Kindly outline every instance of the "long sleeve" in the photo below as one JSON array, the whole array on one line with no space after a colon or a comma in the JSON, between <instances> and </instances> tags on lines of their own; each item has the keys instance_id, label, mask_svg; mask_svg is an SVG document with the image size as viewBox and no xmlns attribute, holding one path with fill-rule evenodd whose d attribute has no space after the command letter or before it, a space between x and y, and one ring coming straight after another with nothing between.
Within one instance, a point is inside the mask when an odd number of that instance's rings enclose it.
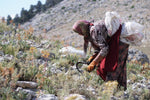
<instances>
[{"instance_id":1,"label":"long sleeve","mask_svg":"<svg viewBox=\"0 0 150 100\"><path fill-rule=\"evenodd\" d=\"M102 58L103 58L108 54L109 48L109 47L106 41L107 35L107 30L104 24L96 24L98 25L94 25L91 29L90 31L90 35L92 39L91 41L90 41L95 51L96 54L97 52L97 55L94 60L97 62L98 60L98 62L102 60Z\"/></svg>"}]
</instances>

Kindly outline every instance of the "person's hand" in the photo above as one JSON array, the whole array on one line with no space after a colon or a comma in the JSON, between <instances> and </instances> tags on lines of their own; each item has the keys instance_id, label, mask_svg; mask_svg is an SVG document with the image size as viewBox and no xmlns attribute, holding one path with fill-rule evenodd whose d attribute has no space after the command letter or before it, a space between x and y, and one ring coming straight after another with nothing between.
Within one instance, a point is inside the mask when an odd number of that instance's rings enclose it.
<instances>
[{"instance_id":1,"label":"person's hand","mask_svg":"<svg viewBox=\"0 0 150 100\"><path fill-rule=\"evenodd\" d=\"M89 64L91 65L88 65L87 70L89 72L93 71L94 69L97 64L95 61L93 61Z\"/></svg>"},{"instance_id":2,"label":"person's hand","mask_svg":"<svg viewBox=\"0 0 150 100\"><path fill-rule=\"evenodd\" d=\"M90 59L87 60L88 65L89 64L93 61L93 59L96 57L92 56L88 58Z\"/></svg>"},{"instance_id":3,"label":"person's hand","mask_svg":"<svg viewBox=\"0 0 150 100\"><path fill-rule=\"evenodd\" d=\"M98 54L95 54L90 57L89 58L87 61L87 64L89 64L94 60L97 55Z\"/></svg>"}]
</instances>

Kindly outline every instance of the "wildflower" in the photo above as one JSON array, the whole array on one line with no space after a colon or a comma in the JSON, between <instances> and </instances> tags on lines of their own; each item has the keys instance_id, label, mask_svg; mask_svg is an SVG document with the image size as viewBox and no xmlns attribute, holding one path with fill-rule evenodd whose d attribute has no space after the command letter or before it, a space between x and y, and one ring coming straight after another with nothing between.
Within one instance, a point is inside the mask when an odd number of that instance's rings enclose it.
<instances>
[{"instance_id":1,"label":"wildflower","mask_svg":"<svg viewBox=\"0 0 150 100\"><path fill-rule=\"evenodd\" d=\"M2 73L2 76L5 76L9 75L9 70L6 68L5 68Z\"/></svg>"},{"instance_id":2,"label":"wildflower","mask_svg":"<svg viewBox=\"0 0 150 100\"><path fill-rule=\"evenodd\" d=\"M38 78L40 78L44 75L40 74L37 74L36 77Z\"/></svg>"},{"instance_id":3,"label":"wildflower","mask_svg":"<svg viewBox=\"0 0 150 100\"><path fill-rule=\"evenodd\" d=\"M42 57L47 58L48 58L50 54L49 53L48 51L44 51L44 50L40 53L42 53Z\"/></svg>"},{"instance_id":4,"label":"wildflower","mask_svg":"<svg viewBox=\"0 0 150 100\"><path fill-rule=\"evenodd\" d=\"M35 31L34 30L32 26L30 26L29 31L31 34Z\"/></svg>"},{"instance_id":5,"label":"wildflower","mask_svg":"<svg viewBox=\"0 0 150 100\"><path fill-rule=\"evenodd\" d=\"M35 50L36 52L36 48L34 47L30 47L30 51L32 54Z\"/></svg>"},{"instance_id":6,"label":"wildflower","mask_svg":"<svg viewBox=\"0 0 150 100\"><path fill-rule=\"evenodd\" d=\"M17 39L20 40L21 40L21 38L20 34L17 34Z\"/></svg>"},{"instance_id":7,"label":"wildflower","mask_svg":"<svg viewBox=\"0 0 150 100\"><path fill-rule=\"evenodd\" d=\"M13 67L9 67L11 68L8 68L9 72L12 74L14 72L14 68Z\"/></svg>"}]
</instances>

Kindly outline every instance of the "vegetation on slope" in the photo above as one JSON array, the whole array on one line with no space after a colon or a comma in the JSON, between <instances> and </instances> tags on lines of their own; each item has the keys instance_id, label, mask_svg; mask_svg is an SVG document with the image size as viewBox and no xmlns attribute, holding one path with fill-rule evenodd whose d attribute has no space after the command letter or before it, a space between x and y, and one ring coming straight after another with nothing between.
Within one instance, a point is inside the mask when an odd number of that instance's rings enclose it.
<instances>
[{"instance_id":1,"label":"vegetation on slope","mask_svg":"<svg viewBox=\"0 0 150 100\"><path fill-rule=\"evenodd\" d=\"M74 55L68 55L63 57L59 54L59 50L62 46L63 42L59 41L49 41L42 46L43 51L40 51L38 47L29 44L29 40L38 44L40 44L45 39L35 37L32 34L34 30L31 26L29 30L24 30L19 28L14 28L12 24L7 26L5 22L0 24L1 33L0 38L0 52L4 52L3 56L8 55L12 55L13 59L9 60L5 60L0 61L0 100L22 100L26 98L27 94L23 92L19 91L15 91L17 87L16 84L17 80L24 81L33 81L39 83L37 88L39 91L39 96L41 89L45 90L45 93L54 94L58 96L61 100L68 95L73 93L77 93L86 96L87 99L92 100L105 100L111 98L112 96L116 96L122 100L127 99L134 99L137 94L140 100L148 100L150 97L150 90L146 88L141 88L140 92L135 91L132 84L140 81L144 78L146 79L144 84L147 84L150 80L150 72L148 69L150 65L146 64L145 65L141 65L137 63L132 63L128 64L127 69L129 84L128 83L127 97L123 95L125 93L122 88L121 90L116 89L117 82L112 82L104 83L100 77L96 75L96 72L89 73L85 71L81 75L74 67L75 63L80 60L80 56ZM37 63L38 59L42 59L45 63L43 64ZM51 70L54 68L59 69L59 72L54 73ZM51 53L55 54L55 57L50 57ZM8 34L4 34L9 30L11 32ZM89 89L89 88L95 89L93 91ZM19 53L22 52L22 55ZM49 45L48 47L47 49L47 45Z\"/></svg>"}]
</instances>

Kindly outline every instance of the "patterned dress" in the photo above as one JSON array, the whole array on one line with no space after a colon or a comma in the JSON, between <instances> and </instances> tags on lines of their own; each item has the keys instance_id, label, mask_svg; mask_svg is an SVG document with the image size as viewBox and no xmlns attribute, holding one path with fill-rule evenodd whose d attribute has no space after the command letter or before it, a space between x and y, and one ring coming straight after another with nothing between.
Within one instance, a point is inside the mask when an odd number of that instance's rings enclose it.
<instances>
[{"instance_id":1,"label":"patterned dress","mask_svg":"<svg viewBox=\"0 0 150 100\"><path fill-rule=\"evenodd\" d=\"M125 87L124 88L125 91L127 87L127 83L126 68L126 62L128 55L128 53L129 45L124 43L120 41L119 42L119 52L118 65L114 72L107 72L106 79L106 81L112 81L117 80L119 84L119 88L121 86Z\"/></svg>"},{"instance_id":2,"label":"patterned dress","mask_svg":"<svg viewBox=\"0 0 150 100\"><path fill-rule=\"evenodd\" d=\"M94 47L95 53L96 54L98 55L96 56L101 56L106 57L108 53L110 48L109 49L109 45L107 41L109 37L107 35L107 30L105 26L104 22L100 21L102 22L99 22L90 28L90 37L86 40L90 42L91 42L93 49ZM118 54L119 52L118 56L118 60L117 67L116 66L115 70L109 72L107 69L106 74L106 79L102 78L103 79L106 81L110 81L117 80L119 84L119 86L123 86L125 90L127 86L126 85L127 81L126 76L126 62L128 54L128 49L129 45L124 43L120 41L119 40L118 47L119 45L118 49L119 48ZM99 66L98 70L99 70L101 66ZM121 35L121 30L120 33ZM117 48L112 48L115 49ZM102 77L101 74L100 76Z\"/></svg>"}]
</instances>

